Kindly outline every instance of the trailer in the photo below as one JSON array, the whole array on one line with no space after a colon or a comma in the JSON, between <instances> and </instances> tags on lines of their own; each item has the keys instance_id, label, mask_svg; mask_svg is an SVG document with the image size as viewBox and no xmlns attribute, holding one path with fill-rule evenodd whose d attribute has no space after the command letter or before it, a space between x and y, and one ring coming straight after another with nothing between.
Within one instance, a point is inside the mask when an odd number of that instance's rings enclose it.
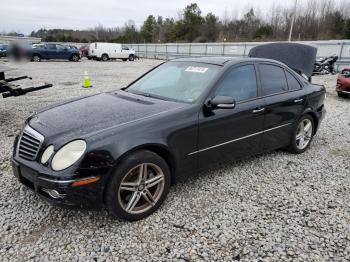
<instances>
[{"instance_id":1,"label":"trailer","mask_svg":"<svg viewBox=\"0 0 350 262\"><path fill-rule=\"evenodd\" d=\"M22 88L18 85L14 84L14 82L25 79L31 79L33 78L27 76L23 76L12 78L6 78L5 76L5 72L9 71L14 70L16 70L12 68L4 65L0 65L0 94L2 94L3 98L5 98L24 95L28 93L44 89L49 88L53 86L52 84L46 84L39 86L33 87L35 86L24 88Z\"/></svg>"}]
</instances>

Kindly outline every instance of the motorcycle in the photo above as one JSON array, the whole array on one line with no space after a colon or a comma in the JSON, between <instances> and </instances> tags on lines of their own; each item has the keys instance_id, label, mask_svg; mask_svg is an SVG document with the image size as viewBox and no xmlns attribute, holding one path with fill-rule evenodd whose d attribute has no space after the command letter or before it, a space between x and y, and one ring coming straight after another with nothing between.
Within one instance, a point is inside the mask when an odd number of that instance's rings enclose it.
<instances>
[{"instance_id":1,"label":"motorcycle","mask_svg":"<svg viewBox=\"0 0 350 262\"><path fill-rule=\"evenodd\" d=\"M315 62L314 66L313 75L326 74L336 74L335 67L334 69L335 64L338 59L338 56L328 56L330 57L322 58Z\"/></svg>"}]
</instances>

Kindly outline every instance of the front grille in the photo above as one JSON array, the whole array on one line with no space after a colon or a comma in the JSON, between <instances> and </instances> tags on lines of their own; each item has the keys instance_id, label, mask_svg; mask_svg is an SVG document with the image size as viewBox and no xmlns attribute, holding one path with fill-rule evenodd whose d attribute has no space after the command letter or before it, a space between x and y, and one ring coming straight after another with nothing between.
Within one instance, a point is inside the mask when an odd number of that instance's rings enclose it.
<instances>
[{"instance_id":1,"label":"front grille","mask_svg":"<svg viewBox=\"0 0 350 262\"><path fill-rule=\"evenodd\" d=\"M18 156L24 159L33 161L34 160L35 160L37 156L41 146L44 140L44 136L39 133L33 129L28 125L24 128L24 129L21 136L19 140L18 146L17 148Z\"/></svg>"}]
</instances>

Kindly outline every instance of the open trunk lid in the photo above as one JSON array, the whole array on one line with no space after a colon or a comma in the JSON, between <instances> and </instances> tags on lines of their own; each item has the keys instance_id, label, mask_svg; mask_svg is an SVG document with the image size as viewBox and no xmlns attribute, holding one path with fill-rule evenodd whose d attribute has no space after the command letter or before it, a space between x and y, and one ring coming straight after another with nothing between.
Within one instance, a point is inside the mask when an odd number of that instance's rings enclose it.
<instances>
[{"instance_id":1,"label":"open trunk lid","mask_svg":"<svg viewBox=\"0 0 350 262\"><path fill-rule=\"evenodd\" d=\"M313 46L303 44L295 43L270 43L257 46L251 49L248 55L250 57L272 59L284 63L299 74L305 74L308 78L312 76L315 60L316 60L317 48Z\"/></svg>"}]
</instances>

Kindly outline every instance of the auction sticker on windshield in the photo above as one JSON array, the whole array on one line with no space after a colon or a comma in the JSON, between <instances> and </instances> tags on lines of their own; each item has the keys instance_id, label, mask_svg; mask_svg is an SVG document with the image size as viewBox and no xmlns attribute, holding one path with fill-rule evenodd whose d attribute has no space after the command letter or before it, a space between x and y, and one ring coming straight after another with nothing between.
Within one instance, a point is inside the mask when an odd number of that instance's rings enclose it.
<instances>
[{"instance_id":1,"label":"auction sticker on windshield","mask_svg":"<svg viewBox=\"0 0 350 262\"><path fill-rule=\"evenodd\" d=\"M205 73L208 69L209 68L201 67L196 67L190 66L186 68L185 71L188 72L201 73Z\"/></svg>"}]
</instances>

